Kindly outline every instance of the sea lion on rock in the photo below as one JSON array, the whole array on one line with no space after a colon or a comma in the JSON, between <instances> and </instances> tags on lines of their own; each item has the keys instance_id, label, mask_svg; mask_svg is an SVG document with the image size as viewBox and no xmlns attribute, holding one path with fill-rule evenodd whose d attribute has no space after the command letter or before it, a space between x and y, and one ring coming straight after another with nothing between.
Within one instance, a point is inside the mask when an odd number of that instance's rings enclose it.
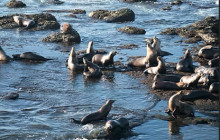
<instances>
[{"instance_id":1,"label":"sea lion on rock","mask_svg":"<svg viewBox=\"0 0 220 140\"><path fill-rule=\"evenodd\" d=\"M195 73L197 74L193 74L188 76L183 76L180 80L180 82L184 83L187 87L196 86L197 86L199 80L201 76L201 74L199 73Z\"/></svg>"},{"instance_id":2,"label":"sea lion on rock","mask_svg":"<svg viewBox=\"0 0 220 140\"><path fill-rule=\"evenodd\" d=\"M18 54L14 54L12 55L14 60L19 60L34 61L44 61L51 60L53 59L49 59L39 55L32 52L24 52L26 53Z\"/></svg>"},{"instance_id":3,"label":"sea lion on rock","mask_svg":"<svg viewBox=\"0 0 220 140\"><path fill-rule=\"evenodd\" d=\"M145 70L144 69L144 74L149 74L147 73L154 74L165 74L166 72L166 68L165 63L161 56L158 56L157 59L158 65L155 67L150 67Z\"/></svg>"},{"instance_id":4,"label":"sea lion on rock","mask_svg":"<svg viewBox=\"0 0 220 140\"><path fill-rule=\"evenodd\" d=\"M14 22L16 22L17 26L18 24L20 28L21 27L25 26L25 29L28 29L34 26L35 25L35 21L34 20L26 19L20 16L13 16Z\"/></svg>"},{"instance_id":5,"label":"sea lion on rock","mask_svg":"<svg viewBox=\"0 0 220 140\"><path fill-rule=\"evenodd\" d=\"M184 54L184 58L177 63L176 69L177 71L186 72L192 72L194 70L193 65L192 57L190 51L187 49Z\"/></svg>"},{"instance_id":6,"label":"sea lion on rock","mask_svg":"<svg viewBox=\"0 0 220 140\"><path fill-rule=\"evenodd\" d=\"M86 78L100 78L102 74L100 67L94 63L93 63L89 61L85 58L83 58L84 67L84 71L83 74L85 77Z\"/></svg>"},{"instance_id":7,"label":"sea lion on rock","mask_svg":"<svg viewBox=\"0 0 220 140\"><path fill-rule=\"evenodd\" d=\"M214 58L208 61L208 65L212 67L219 67L219 57L215 58Z\"/></svg>"},{"instance_id":8,"label":"sea lion on rock","mask_svg":"<svg viewBox=\"0 0 220 140\"><path fill-rule=\"evenodd\" d=\"M162 52L160 48L161 41L155 36L154 35L153 40L152 47L156 49L158 57L159 56L161 56Z\"/></svg>"},{"instance_id":9,"label":"sea lion on rock","mask_svg":"<svg viewBox=\"0 0 220 140\"><path fill-rule=\"evenodd\" d=\"M219 82L215 82L211 84L209 88L209 91L212 93L219 93Z\"/></svg>"},{"instance_id":10,"label":"sea lion on rock","mask_svg":"<svg viewBox=\"0 0 220 140\"><path fill-rule=\"evenodd\" d=\"M7 55L6 54L4 50L3 50L1 46L0 47L0 61L10 61L11 59L12 58Z\"/></svg>"},{"instance_id":11,"label":"sea lion on rock","mask_svg":"<svg viewBox=\"0 0 220 140\"><path fill-rule=\"evenodd\" d=\"M175 83L177 82L165 81L158 80L154 82L153 81L152 88L154 89L169 90L179 90L187 88L185 87L187 86L183 83L181 82Z\"/></svg>"},{"instance_id":12,"label":"sea lion on rock","mask_svg":"<svg viewBox=\"0 0 220 140\"><path fill-rule=\"evenodd\" d=\"M83 63L83 59L84 57L87 58L88 61L92 61L92 58L95 54L96 53L93 47L93 41L89 41L87 49L86 48L86 52L87 53L83 54L77 56L78 62L79 64Z\"/></svg>"},{"instance_id":13,"label":"sea lion on rock","mask_svg":"<svg viewBox=\"0 0 220 140\"><path fill-rule=\"evenodd\" d=\"M120 133L125 130L129 128L129 121L125 118L120 118L116 120L110 120L106 122L105 127L104 127L108 134L115 135Z\"/></svg>"},{"instance_id":14,"label":"sea lion on rock","mask_svg":"<svg viewBox=\"0 0 220 140\"><path fill-rule=\"evenodd\" d=\"M72 117L71 121L72 119L72 122L80 124L84 124L83 125L88 123L100 120L105 120L111 109L112 105L115 101L116 100L107 100L105 104L97 111L88 115L83 117L80 121L78 120L73 119Z\"/></svg>"},{"instance_id":15,"label":"sea lion on rock","mask_svg":"<svg viewBox=\"0 0 220 140\"><path fill-rule=\"evenodd\" d=\"M198 66L200 67L196 67L194 71L196 73L201 73L209 75L213 78L216 79L218 79L219 72L218 71L216 68L211 68L203 66Z\"/></svg>"},{"instance_id":16,"label":"sea lion on rock","mask_svg":"<svg viewBox=\"0 0 220 140\"><path fill-rule=\"evenodd\" d=\"M194 111L192 107L188 104L184 102L183 103L180 99L182 98L183 93L184 92L180 91L170 97L169 101L168 102L168 111L165 112L168 113L172 113L172 115L175 119L177 115L184 115L193 117L194 115Z\"/></svg>"},{"instance_id":17,"label":"sea lion on rock","mask_svg":"<svg viewBox=\"0 0 220 140\"><path fill-rule=\"evenodd\" d=\"M166 74L156 74L154 77L154 81L161 80L162 81L166 81L179 82L181 78L181 76L180 75Z\"/></svg>"},{"instance_id":18,"label":"sea lion on rock","mask_svg":"<svg viewBox=\"0 0 220 140\"><path fill-rule=\"evenodd\" d=\"M199 74L202 76L199 78L198 84L201 84L205 86L208 86L212 79L211 76L203 73Z\"/></svg>"},{"instance_id":19,"label":"sea lion on rock","mask_svg":"<svg viewBox=\"0 0 220 140\"><path fill-rule=\"evenodd\" d=\"M73 30L72 26L68 23L62 23L60 27L61 33L66 34L70 34L74 31Z\"/></svg>"},{"instance_id":20,"label":"sea lion on rock","mask_svg":"<svg viewBox=\"0 0 220 140\"><path fill-rule=\"evenodd\" d=\"M212 94L210 92L203 90L187 90L182 92L184 92L184 93L181 98L181 100L186 101L194 101L200 99L212 99L214 98Z\"/></svg>"},{"instance_id":21,"label":"sea lion on rock","mask_svg":"<svg viewBox=\"0 0 220 140\"><path fill-rule=\"evenodd\" d=\"M199 50L198 55L200 57L202 57L208 59L212 59L220 55L219 54L218 51L219 53L219 47L215 47L210 45L203 47Z\"/></svg>"},{"instance_id":22,"label":"sea lion on rock","mask_svg":"<svg viewBox=\"0 0 220 140\"><path fill-rule=\"evenodd\" d=\"M117 52L113 50L114 51L108 52L110 53L106 55L100 54L95 54L92 58L92 62L101 66L104 66L105 67L109 65L114 65L114 56L119 53L117 53Z\"/></svg>"},{"instance_id":23,"label":"sea lion on rock","mask_svg":"<svg viewBox=\"0 0 220 140\"><path fill-rule=\"evenodd\" d=\"M79 65L78 63L78 59L76 57L75 49L76 48L72 47L68 60L67 66L68 68L69 69L73 71L83 71L84 67L83 65Z\"/></svg>"}]
</instances>

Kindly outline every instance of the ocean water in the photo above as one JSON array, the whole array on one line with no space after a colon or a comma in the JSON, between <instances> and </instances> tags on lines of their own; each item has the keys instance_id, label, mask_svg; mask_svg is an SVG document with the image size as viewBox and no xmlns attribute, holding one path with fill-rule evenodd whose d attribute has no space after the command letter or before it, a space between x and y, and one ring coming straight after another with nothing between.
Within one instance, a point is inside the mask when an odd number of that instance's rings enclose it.
<instances>
[{"instance_id":1,"label":"ocean water","mask_svg":"<svg viewBox=\"0 0 220 140\"><path fill-rule=\"evenodd\" d=\"M178 133L172 135L169 131L169 122L156 119L151 119L147 114L156 113L162 113L167 107L167 101L158 101L146 85L141 84L140 79L118 72L111 72L107 71L101 79L94 81L86 81L81 74L74 75L66 68L65 63L69 53L63 50L70 50L72 46L75 46L76 50L85 50L89 41L94 41L94 49L104 49L108 51L114 50L118 46L135 43L139 48L128 50L124 49L118 50L119 54L115 56L115 60L126 64L130 56L142 56L146 55L145 38L150 38L156 35L161 41L161 49L169 52L175 55L163 57L166 62L178 62L184 51L183 49L198 45L198 43L185 45L180 43L174 43L182 38L178 36L162 35L159 34L163 29L171 27L182 27L203 19L208 16L218 16L218 3L214 0L184 0L183 4L179 6L172 6L172 10L168 11L163 11L159 9L169 5L170 0L159 0L156 2L142 2L130 4L120 2L116 0L61 0L65 3L61 5L54 5L45 0L21 0L28 5L26 8L14 9L9 9L5 5L9 0L0 0L0 16L8 15L16 13L35 14L45 12L45 10L82 9L86 10L86 14L79 14L76 19L68 16L71 13L52 13L56 18L59 23L68 22L78 31L81 37L81 43L68 46L57 43L44 43L39 40L58 30L48 30L32 32L27 31L21 32L17 29L0 29L0 45L10 57L13 54L31 51L53 60L38 64L34 64L26 62L15 61L0 64L0 97L11 92L17 92L21 95L18 100L0 100L0 139L87 139L91 138L91 132L99 128L102 128L104 124L88 124L83 126L71 123L70 118L80 119L87 114L95 111L103 105L107 99L112 99L116 100L109 114L108 119L120 117L128 117L130 122L134 121L141 124L131 130L134 134L123 139L182 139L186 140L195 139L218 139L218 127L207 125L192 125L180 127ZM121 8L131 8L135 13L135 21L123 23L107 23L89 18L88 15L90 11L101 9L112 10L120 9ZM117 29L128 25L146 29L146 35L128 35L117 31Z\"/></svg>"}]
</instances>

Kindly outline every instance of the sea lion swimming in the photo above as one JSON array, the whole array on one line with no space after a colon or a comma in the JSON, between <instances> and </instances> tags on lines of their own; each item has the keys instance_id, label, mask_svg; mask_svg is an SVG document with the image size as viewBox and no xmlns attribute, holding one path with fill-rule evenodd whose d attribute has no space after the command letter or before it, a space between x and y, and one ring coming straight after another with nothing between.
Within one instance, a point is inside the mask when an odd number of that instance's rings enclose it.
<instances>
[{"instance_id":1,"label":"sea lion swimming","mask_svg":"<svg viewBox=\"0 0 220 140\"><path fill-rule=\"evenodd\" d=\"M14 21L19 25L19 27L25 26L26 28L24 29L28 29L34 26L35 25L35 21L34 20L26 19L20 16L13 16Z\"/></svg>"},{"instance_id":2,"label":"sea lion swimming","mask_svg":"<svg viewBox=\"0 0 220 140\"><path fill-rule=\"evenodd\" d=\"M188 76L183 76L180 80L180 82L184 83L186 86L186 87L197 86L199 80L201 76L201 74L199 73L195 73L197 74L193 74Z\"/></svg>"},{"instance_id":3,"label":"sea lion swimming","mask_svg":"<svg viewBox=\"0 0 220 140\"><path fill-rule=\"evenodd\" d=\"M76 48L72 47L68 60L67 66L68 68L69 69L73 71L83 71L84 67L83 65L79 65L78 63L78 59L76 57L75 49Z\"/></svg>"},{"instance_id":4,"label":"sea lion swimming","mask_svg":"<svg viewBox=\"0 0 220 140\"><path fill-rule=\"evenodd\" d=\"M111 50L113 51L109 52L110 53L106 55L100 54L95 54L92 58L92 62L101 66L105 66L104 67L111 65L114 65L114 56L119 53L115 52L117 51Z\"/></svg>"},{"instance_id":5,"label":"sea lion swimming","mask_svg":"<svg viewBox=\"0 0 220 140\"><path fill-rule=\"evenodd\" d=\"M3 50L1 46L0 47L0 61L10 61L11 59L12 58L7 55L6 54L4 50Z\"/></svg>"},{"instance_id":6,"label":"sea lion swimming","mask_svg":"<svg viewBox=\"0 0 220 140\"><path fill-rule=\"evenodd\" d=\"M184 58L177 63L176 69L177 71L186 72L192 72L194 70L193 65L192 57L190 51L187 49L184 54Z\"/></svg>"},{"instance_id":7,"label":"sea lion swimming","mask_svg":"<svg viewBox=\"0 0 220 140\"><path fill-rule=\"evenodd\" d=\"M78 120L73 119L72 117L71 121L72 119L72 122L80 124L84 124L83 125L88 123L100 120L106 120L106 118L110 111L113 103L116 101L114 100L107 100L105 104L97 111L88 115L83 117L80 121Z\"/></svg>"},{"instance_id":8,"label":"sea lion swimming","mask_svg":"<svg viewBox=\"0 0 220 140\"><path fill-rule=\"evenodd\" d=\"M144 69L144 74L149 74L147 73L154 74L165 74L166 72L166 68L165 63L161 56L158 56L157 59L158 65L155 67L150 67L145 70Z\"/></svg>"},{"instance_id":9,"label":"sea lion swimming","mask_svg":"<svg viewBox=\"0 0 220 140\"><path fill-rule=\"evenodd\" d=\"M86 78L100 78L102 74L100 67L94 63L93 63L89 61L85 58L83 58L84 67L84 71L83 74L85 77Z\"/></svg>"},{"instance_id":10,"label":"sea lion swimming","mask_svg":"<svg viewBox=\"0 0 220 140\"><path fill-rule=\"evenodd\" d=\"M53 59L49 59L39 55L32 52L24 52L26 53L18 54L14 54L12 55L14 60L18 60L33 61L44 61L51 60Z\"/></svg>"}]
</instances>

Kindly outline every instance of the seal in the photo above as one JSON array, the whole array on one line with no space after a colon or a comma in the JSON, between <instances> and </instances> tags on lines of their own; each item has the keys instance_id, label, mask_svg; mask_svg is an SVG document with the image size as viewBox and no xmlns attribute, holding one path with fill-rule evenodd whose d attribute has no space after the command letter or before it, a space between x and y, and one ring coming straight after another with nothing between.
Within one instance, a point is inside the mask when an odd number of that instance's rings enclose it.
<instances>
[{"instance_id":1,"label":"seal","mask_svg":"<svg viewBox=\"0 0 220 140\"><path fill-rule=\"evenodd\" d=\"M214 58L208 61L208 65L212 67L219 67L219 57L215 57L217 58Z\"/></svg>"},{"instance_id":2,"label":"seal","mask_svg":"<svg viewBox=\"0 0 220 140\"><path fill-rule=\"evenodd\" d=\"M193 118L194 114L194 111L192 107L188 104L184 102L181 101L182 95L185 94L181 91L178 92L170 97L169 101L168 102L168 111L165 112L168 113L172 113L172 115L175 119L177 115L181 115L192 116Z\"/></svg>"},{"instance_id":3,"label":"seal","mask_svg":"<svg viewBox=\"0 0 220 140\"><path fill-rule=\"evenodd\" d=\"M95 54L96 53L93 47L93 41L89 41L87 49L86 48L86 52L87 53L83 54L77 56L78 62L80 64L84 63L83 62L83 57L87 58L88 61L92 61L92 58Z\"/></svg>"},{"instance_id":4,"label":"seal","mask_svg":"<svg viewBox=\"0 0 220 140\"><path fill-rule=\"evenodd\" d=\"M104 127L108 134L115 135L116 135L122 132L123 131L127 130L129 127L129 121L125 118L121 117L123 118L120 118L116 120L110 120L106 122L105 127Z\"/></svg>"},{"instance_id":5,"label":"seal","mask_svg":"<svg viewBox=\"0 0 220 140\"><path fill-rule=\"evenodd\" d=\"M182 92L184 92L184 96L183 94L181 100L184 101L194 101L200 99L214 99L214 97L210 92L203 90L186 90Z\"/></svg>"},{"instance_id":6,"label":"seal","mask_svg":"<svg viewBox=\"0 0 220 140\"><path fill-rule=\"evenodd\" d=\"M199 78L198 84L200 84L204 86L208 86L210 83L212 79L211 76L203 73L199 74L201 75L200 80Z\"/></svg>"},{"instance_id":7,"label":"seal","mask_svg":"<svg viewBox=\"0 0 220 140\"><path fill-rule=\"evenodd\" d=\"M214 82L210 85L209 90L209 92L214 93L219 93L219 82Z\"/></svg>"},{"instance_id":8,"label":"seal","mask_svg":"<svg viewBox=\"0 0 220 140\"><path fill-rule=\"evenodd\" d=\"M73 71L83 71L84 67L83 65L79 65L78 63L78 59L76 57L75 49L76 48L72 47L68 60L67 66L68 68L69 69Z\"/></svg>"},{"instance_id":9,"label":"seal","mask_svg":"<svg viewBox=\"0 0 220 140\"><path fill-rule=\"evenodd\" d=\"M164 81L158 80L154 82L153 81L152 88L155 89L170 90L178 90L185 89L186 88L185 84L181 82L176 82L178 83L170 81Z\"/></svg>"},{"instance_id":10,"label":"seal","mask_svg":"<svg viewBox=\"0 0 220 140\"><path fill-rule=\"evenodd\" d=\"M194 71L196 73L201 73L211 76L211 78L216 79L218 79L219 72L218 71L216 68L211 68L203 66L198 66L200 67L196 67Z\"/></svg>"},{"instance_id":11,"label":"seal","mask_svg":"<svg viewBox=\"0 0 220 140\"><path fill-rule=\"evenodd\" d=\"M89 41L88 46L86 52L88 54L95 54L95 52L93 46L93 41Z\"/></svg>"},{"instance_id":12,"label":"seal","mask_svg":"<svg viewBox=\"0 0 220 140\"><path fill-rule=\"evenodd\" d=\"M218 54L219 50L219 47L215 47L211 45L207 45L207 46L201 48L198 53L198 56L201 57L208 59L212 59L217 57L218 55L219 57L219 52Z\"/></svg>"},{"instance_id":13,"label":"seal","mask_svg":"<svg viewBox=\"0 0 220 140\"><path fill-rule=\"evenodd\" d=\"M155 67L150 67L145 70L144 69L144 74L149 74L147 73L154 74L165 74L166 72L166 68L165 63L161 56L158 56L157 59L158 65Z\"/></svg>"},{"instance_id":14,"label":"seal","mask_svg":"<svg viewBox=\"0 0 220 140\"><path fill-rule=\"evenodd\" d=\"M106 55L100 54L95 54L92 58L92 62L101 66L105 66L104 67L111 65L114 65L114 56L119 53L115 52L117 51L111 50L113 51L109 52L110 53Z\"/></svg>"},{"instance_id":15,"label":"seal","mask_svg":"<svg viewBox=\"0 0 220 140\"><path fill-rule=\"evenodd\" d=\"M15 92L11 92L13 93L10 93L2 98L7 99L15 100L19 98L19 94Z\"/></svg>"},{"instance_id":16,"label":"seal","mask_svg":"<svg viewBox=\"0 0 220 140\"><path fill-rule=\"evenodd\" d=\"M20 16L13 16L14 22L17 22L15 23L19 25L19 27L21 27L25 26L26 28L24 29L28 29L34 26L35 25L35 21L34 20L26 19Z\"/></svg>"},{"instance_id":17,"label":"seal","mask_svg":"<svg viewBox=\"0 0 220 140\"><path fill-rule=\"evenodd\" d=\"M0 61L10 61L11 59L12 58L7 55L6 54L4 50L3 50L1 46L0 47Z\"/></svg>"},{"instance_id":18,"label":"seal","mask_svg":"<svg viewBox=\"0 0 220 140\"><path fill-rule=\"evenodd\" d=\"M194 70L193 65L192 57L190 51L187 49L184 54L184 58L177 63L176 69L177 71L186 72L192 72Z\"/></svg>"},{"instance_id":19,"label":"seal","mask_svg":"<svg viewBox=\"0 0 220 140\"><path fill-rule=\"evenodd\" d=\"M154 35L153 40L152 47L156 49L158 57L159 56L161 56L162 52L160 47L161 41L155 36Z\"/></svg>"},{"instance_id":20,"label":"seal","mask_svg":"<svg viewBox=\"0 0 220 140\"><path fill-rule=\"evenodd\" d=\"M39 55L32 52L24 52L26 53L18 54L14 54L12 55L14 60L18 60L33 61L46 61L51 60L53 59L49 59Z\"/></svg>"},{"instance_id":21,"label":"seal","mask_svg":"<svg viewBox=\"0 0 220 140\"><path fill-rule=\"evenodd\" d=\"M199 80L201 76L201 74L200 73L196 73L188 76L184 76L180 79L180 83L181 82L186 85L186 87L198 86L197 85Z\"/></svg>"},{"instance_id":22,"label":"seal","mask_svg":"<svg viewBox=\"0 0 220 140\"><path fill-rule=\"evenodd\" d=\"M72 27L69 23L65 22L66 23L62 23L60 27L61 33L66 34L71 34L73 32L73 28Z\"/></svg>"},{"instance_id":23,"label":"seal","mask_svg":"<svg viewBox=\"0 0 220 140\"><path fill-rule=\"evenodd\" d=\"M162 81L166 81L179 82L181 78L181 76L180 75L166 74L156 74L154 77L154 81L161 80Z\"/></svg>"},{"instance_id":24,"label":"seal","mask_svg":"<svg viewBox=\"0 0 220 140\"><path fill-rule=\"evenodd\" d=\"M112 105L115 101L116 100L107 100L105 104L97 111L88 115L83 117L79 122L79 120L75 120L73 117L71 120L74 124L75 123L86 125L85 124L100 120L105 120L111 109Z\"/></svg>"},{"instance_id":25,"label":"seal","mask_svg":"<svg viewBox=\"0 0 220 140\"><path fill-rule=\"evenodd\" d=\"M100 78L102 74L100 67L94 63L93 63L89 61L85 58L83 58L84 67L84 71L83 74L85 78Z\"/></svg>"}]
</instances>

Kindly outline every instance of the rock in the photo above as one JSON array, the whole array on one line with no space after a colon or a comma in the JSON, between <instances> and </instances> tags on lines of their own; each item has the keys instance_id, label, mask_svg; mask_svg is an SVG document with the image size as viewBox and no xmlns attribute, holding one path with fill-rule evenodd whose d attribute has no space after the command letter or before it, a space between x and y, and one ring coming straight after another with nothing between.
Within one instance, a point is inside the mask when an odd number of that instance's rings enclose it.
<instances>
[{"instance_id":1,"label":"rock","mask_svg":"<svg viewBox=\"0 0 220 140\"><path fill-rule=\"evenodd\" d=\"M89 13L89 17L92 18L103 20L106 22L121 22L134 21L135 19L135 15L133 11L127 8L122 8L124 9L120 9L115 11L99 10L93 11Z\"/></svg>"},{"instance_id":2,"label":"rock","mask_svg":"<svg viewBox=\"0 0 220 140\"><path fill-rule=\"evenodd\" d=\"M10 1L6 4L7 7L12 8L19 8L26 7L26 4L21 1L12 0Z\"/></svg>"},{"instance_id":3,"label":"rock","mask_svg":"<svg viewBox=\"0 0 220 140\"><path fill-rule=\"evenodd\" d=\"M13 93L10 93L3 98L6 99L10 99L14 100L19 98L19 94L15 92L11 92Z\"/></svg>"},{"instance_id":4,"label":"rock","mask_svg":"<svg viewBox=\"0 0 220 140\"><path fill-rule=\"evenodd\" d=\"M174 5L178 5L182 4L182 1L180 0L175 0L169 4Z\"/></svg>"},{"instance_id":5,"label":"rock","mask_svg":"<svg viewBox=\"0 0 220 140\"><path fill-rule=\"evenodd\" d=\"M143 29L139 28L130 26L125 26L127 27L123 27L117 30L120 32L121 32L129 34L144 34L147 32Z\"/></svg>"},{"instance_id":6,"label":"rock","mask_svg":"<svg viewBox=\"0 0 220 140\"><path fill-rule=\"evenodd\" d=\"M219 67L219 57L212 59L208 61L208 65L212 67Z\"/></svg>"},{"instance_id":7,"label":"rock","mask_svg":"<svg viewBox=\"0 0 220 140\"><path fill-rule=\"evenodd\" d=\"M131 3L136 2L148 2L146 1L156 2L158 0L120 0L118 1Z\"/></svg>"},{"instance_id":8,"label":"rock","mask_svg":"<svg viewBox=\"0 0 220 140\"><path fill-rule=\"evenodd\" d=\"M81 9L75 9L71 12L74 14L86 14L86 11Z\"/></svg>"},{"instance_id":9,"label":"rock","mask_svg":"<svg viewBox=\"0 0 220 140\"><path fill-rule=\"evenodd\" d=\"M74 9L72 10L46 10L43 12L51 12L62 13L66 13L70 12L74 14L86 14L86 11L81 9Z\"/></svg>"},{"instance_id":10,"label":"rock","mask_svg":"<svg viewBox=\"0 0 220 140\"><path fill-rule=\"evenodd\" d=\"M47 14L42 13L43 14L24 15L26 14L16 14L0 17L0 28L9 29L17 28L19 27L15 22L14 23L13 16L20 16L27 19L33 20L36 24L35 26L27 30L38 31L38 30L55 29L59 29L60 25L57 21L55 17L53 15L46 13Z\"/></svg>"},{"instance_id":11,"label":"rock","mask_svg":"<svg viewBox=\"0 0 220 140\"><path fill-rule=\"evenodd\" d=\"M168 7L161 8L161 10L171 10L171 7L170 6L166 6Z\"/></svg>"}]
</instances>

